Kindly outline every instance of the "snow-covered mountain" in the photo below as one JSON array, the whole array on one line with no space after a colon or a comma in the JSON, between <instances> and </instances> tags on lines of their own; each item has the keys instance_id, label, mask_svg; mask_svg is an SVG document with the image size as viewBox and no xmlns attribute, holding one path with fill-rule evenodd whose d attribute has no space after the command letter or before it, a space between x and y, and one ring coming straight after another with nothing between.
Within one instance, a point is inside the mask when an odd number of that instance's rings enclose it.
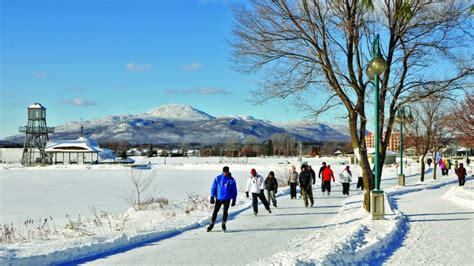
<instances>
[{"instance_id":1,"label":"snow-covered mountain","mask_svg":"<svg viewBox=\"0 0 474 266\"><path fill-rule=\"evenodd\" d=\"M302 121L283 123L274 123L249 116L228 116L214 117L189 105L170 104L162 106L140 114L134 115L130 114L109 116L86 121L74 121L55 127L55 133L50 135L50 139L77 139L82 124L84 128L84 133L86 137L102 142L127 141L133 144L150 143L156 144L163 143L223 143L231 139L238 141L243 141L251 136L260 141L265 141L275 134L283 134L287 133L293 135L296 139L304 141L344 141L349 139L348 135L334 130L330 125L308 121ZM24 139L24 135L16 135L5 139L11 142L21 143Z\"/></svg>"},{"instance_id":2,"label":"snow-covered mountain","mask_svg":"<svg viewBox=\"0 0 474 266\"><path fill-rule=\"evenodd\" d=\"M321 141L346 141L349 139L348 132L347 128L343 126L332 126L328 124L324 123L318 123L314 121L310 120L299 120L299 121L279 123L272 123L276 126L280 127L293 134L293 135L297 135L314 140ZM337 130L334 128L337 127Z\"/></svg>"},{"instance_id":3,"label":"snow-covered mountain","mask_svg":"<svg viewBox=\"0 0 474 266\"><path fill-rule=\"evenodd\" d=\"M214 119L214 117L206 113L196 109L189 105L173 104L164 105L139 115L137 116L144 118L159 118L171 120L188 120L186 121L195 120L207 120Z\"/></svg>"}]
</instances>

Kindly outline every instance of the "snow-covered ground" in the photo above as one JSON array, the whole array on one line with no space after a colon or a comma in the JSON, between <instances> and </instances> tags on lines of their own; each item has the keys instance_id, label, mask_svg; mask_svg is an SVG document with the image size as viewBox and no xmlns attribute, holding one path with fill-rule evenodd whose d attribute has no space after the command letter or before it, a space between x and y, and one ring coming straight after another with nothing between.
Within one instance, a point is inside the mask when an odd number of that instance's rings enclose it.
<instances>
[{"instance_id":1,"label":"snow-covered ground","mask_svg":"<svg viewBox=\"0 0 474 266\"><path fill-rule=\"evenodd\" d=\"M407 187L396 187L396 168L385 168L382 185L386 193L386 220L374 222L361 207L362 196L353 183L350 197L342 196L339 184L335 184L331 197L322 196L318 186L314 188L316 207L305 209L301 200L289 200L287 188L279 190L279 206L271 215L265 213L254 218L248 200L240 194L237 206L233 208L227 234L220 234L218 227L210 234L205 233L202 226L208 223L212 206L207 203L210 184L224 165L229 165L241 191L250 169L255 167L264 177L271 169L276 172L277 178L285 179L285 174L291 164L298 165L296 158L262 158L240 159L198 158L167 158L166 165L163 158L152 158L151 163L157 172L153 186L149 191L153 196L170 199L170 204L165 206L153 205L147 210L138 212L133 210L124 199L132 190L128 176L130 169L122 166L81 166L26 168L6 166L0 167L1 209L1 222L3 226L14 224L27 239L13 244L4 243L0 244L0 264L38 264L86 262L96 259L98 264L111 264L128 261L137 264L146 264L150 262L161 264L218 263L222 261L228 264L264 264L273 263L291 264L301 262L329 264L371 262L390 262L402 264L407 261L393 260L394 252L404 252L401 247L414 231L413 239L422 239L416 232L429 232L430 225L422 230L409 231L410 223L400 204L400 198L411 196L413 202L423 202L422 192L458 208L465 208L455 203L472 201L472 181L468 181L463 189L446 189L456 185L456 180L451 176L432 181L429 174L424 185L420 183L416 163L404 170L407 175ZM329 162L337 175L348 161L341 158L305 158L317 171L322 160ZM453 220L453 224L461 221L473 228L473 212L457 212L466 219ZM457 262L469 262L470 254L463 254ZM473 239L473 232L468 230L464 237ZM440 204L435 204L425 210L432 211ZM428 263L430 261L420 257L417 261ZM146 162L150 159L138 158ZM90 210L94 205L96 212Z\"/></svg>"}]
</instances>

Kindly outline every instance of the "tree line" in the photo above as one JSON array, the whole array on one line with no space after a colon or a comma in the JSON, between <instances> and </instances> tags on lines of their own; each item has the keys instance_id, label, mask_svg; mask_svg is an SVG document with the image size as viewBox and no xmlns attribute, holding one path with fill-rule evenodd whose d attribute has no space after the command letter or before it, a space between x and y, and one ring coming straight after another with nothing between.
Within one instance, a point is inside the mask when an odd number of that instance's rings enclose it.
<instances>
[{"instance_id":1,"label":"tree line","mask_svg":"<svg viewBox=\"0 0 474 266\"><path fill-rule=\"evenodd\" d=\"M146 150L145 155L150 157L157 156L156 151L159 149L167 150L180 149L184 151L191 150L199 150L201 156L245 157L276 156L296 156L300 155L299 143L296 138L288 134L276 134L266 141L260 141L255 137L249 137L242 141L237 138L231 137L224 143L207 144L201 143L176 143L153 145L155 144L131 144L125 141L121 142L117 142L101 143L101 146L112 150L119 157L127 157L127 151L133 148L140 150ZM340 151L346 154L353 153L352 148L349 142L330 141L320 142L317 141L313 142L301 142L301 154L304 156L332 156L336 151Z\"/></svg>"}]
</instances>

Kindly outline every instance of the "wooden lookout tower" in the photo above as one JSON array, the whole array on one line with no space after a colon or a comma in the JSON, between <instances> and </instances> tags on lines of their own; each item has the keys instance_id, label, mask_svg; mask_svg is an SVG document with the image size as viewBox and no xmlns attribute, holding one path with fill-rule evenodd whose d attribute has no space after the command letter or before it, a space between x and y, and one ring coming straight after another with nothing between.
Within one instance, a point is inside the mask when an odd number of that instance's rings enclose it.
<instances>
[{"instance_id":1,"label":"wooden lookout tower","mask_svg":"<svg viewBox=\"0 0 474 266\"><path fill-rule=\"evenodd\" d=\"M25 133L25 138L22 159L22 165L42 164L46 164L51 162L51 160L46 153L45 150L46 143L49 141L48 133L54 133L54 128L50 127L48 128L46 124L46 108L39 103L35 103L27 108L28 112L28 122L26 127L20 127L19 131L22 133Z\"/></svg>"}]
</instances>

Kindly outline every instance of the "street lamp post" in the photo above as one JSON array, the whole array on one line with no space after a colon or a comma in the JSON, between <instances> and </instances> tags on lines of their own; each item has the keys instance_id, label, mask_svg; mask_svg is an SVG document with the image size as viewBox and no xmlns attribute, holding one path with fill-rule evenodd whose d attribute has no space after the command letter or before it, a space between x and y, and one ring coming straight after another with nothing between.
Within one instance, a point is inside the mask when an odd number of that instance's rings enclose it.
<instances>
[{"instance_id":1,"label":"street lamp post","mask_svg":"<svg viewBox=\"0 0 474 266\"><path fill-rule=\"evenodd\" d=\"M379 35L377 34L372 46L373 52L373 57L366 69L366 73L369 79L374 80L374 125L374 137L375 141L374 146L375 146L374 163L375 172L374 177L374 188L371 192L371 211L373 219L383 219L384 213L384 197L383 192L380 188L380 177L381 179L380 170L380 139L379 132L380 134L379 117L379 76L386 70L387 66L386 62L380 53L379 40Z\"/></svg>"},{"instance_id":2,"label":"street lamp post","mask_svg":"<svg viewBox=\"0 0 474 266\"><path fill-rule=\"evenodd\" d=\"M400 124L400 173L398 177L398 185L401 186L405 186L405 176L403 173L403 123L407 124L412 123L414 119L411 112L411 108L408 106L400 106L398 110L395 120Z\"/></svg>"}]
</instances>

